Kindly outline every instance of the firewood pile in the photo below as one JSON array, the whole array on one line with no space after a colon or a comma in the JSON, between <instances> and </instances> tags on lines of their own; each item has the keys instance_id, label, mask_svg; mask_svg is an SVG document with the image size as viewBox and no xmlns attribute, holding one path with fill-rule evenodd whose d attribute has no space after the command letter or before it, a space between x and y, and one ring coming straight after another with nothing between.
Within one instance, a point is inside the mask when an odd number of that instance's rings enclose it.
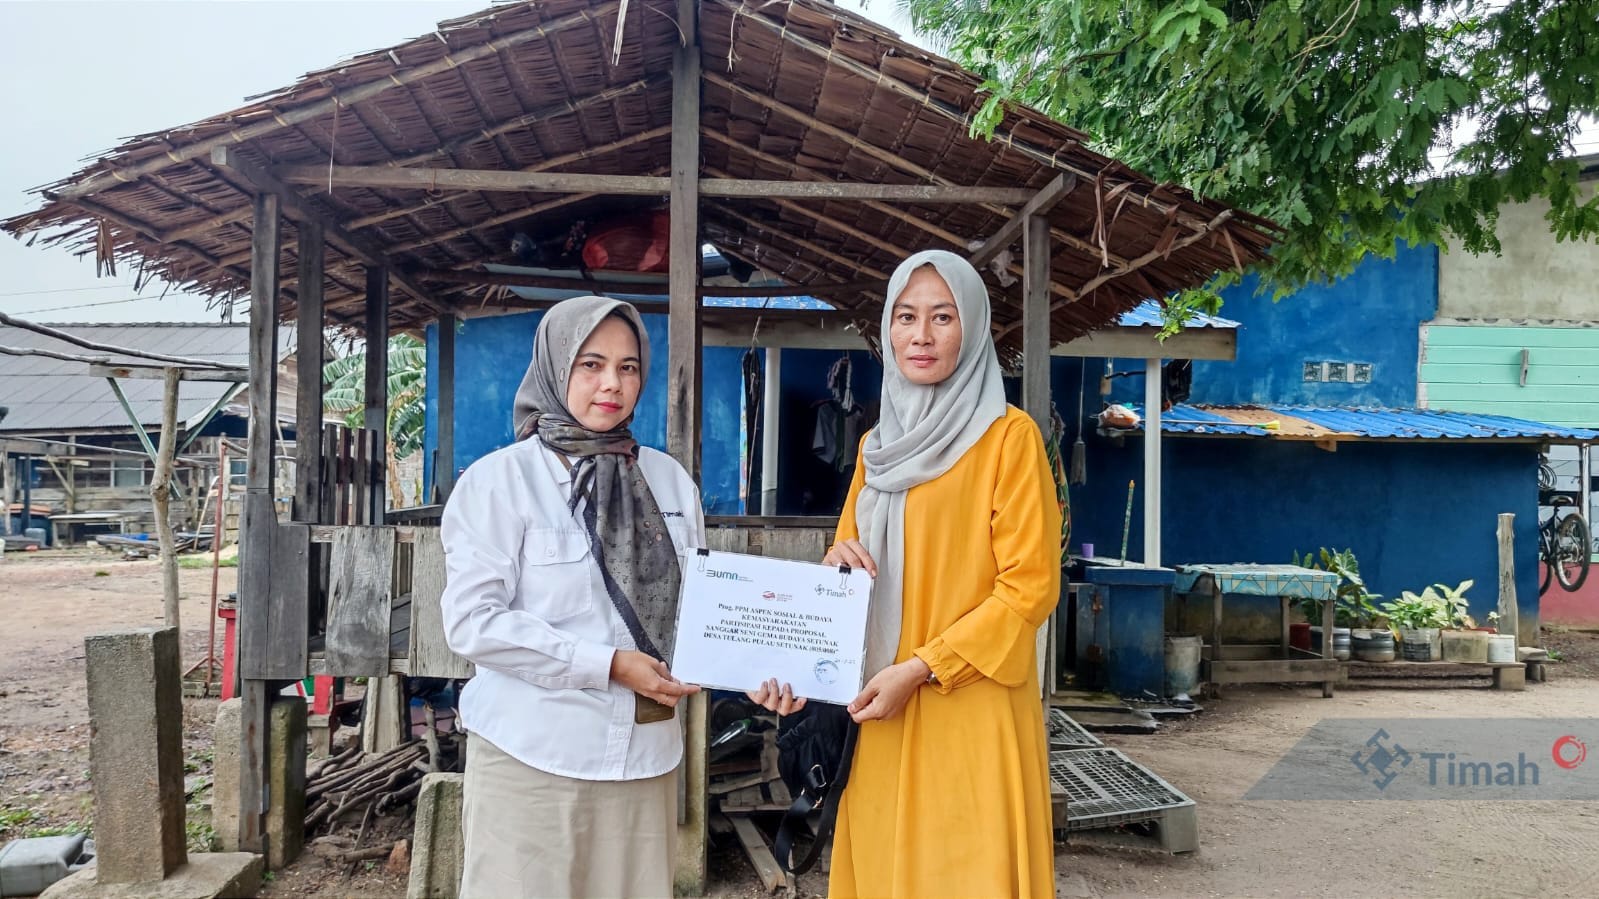
<instances>
[{"instance_id":1,"label":"firewood pile","mask_svg":"<svg viewBox=\"0 0 1599 899\"><path fill-rule=\"evenodd\" d=\"M439 772L459 772L464 770L464 740L462 735L435 735L430 731L426 738L405 743L388 752L363 755L358 744L309 767L307 773L305 831L308 838L317 833L330 832L342 822L359 820L363 831L374 816L382 816L406 809L417 797L424 774Z\"/></svg>"}]
</instances>

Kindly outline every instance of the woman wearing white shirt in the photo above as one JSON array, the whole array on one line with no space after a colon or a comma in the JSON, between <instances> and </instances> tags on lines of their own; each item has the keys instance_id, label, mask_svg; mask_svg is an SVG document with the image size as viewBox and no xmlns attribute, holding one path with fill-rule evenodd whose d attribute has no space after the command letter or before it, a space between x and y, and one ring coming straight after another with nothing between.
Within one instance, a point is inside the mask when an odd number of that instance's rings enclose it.
<instances>
[{"instance_id":1,"label":"woman wearing white shirt","mask_svg":"<svg viewBox=\"0 0 1599 899\"><path fill-rule=\"evenodd\" d=\"M667 665L673 642L682 553L705 546L698 490L683 468L667 455L638 445L628 429L649 365L649 343L636 308L621 301L581 296L549 310L535 335L533 359L515 399L516 443L479 459L462 475L443 514L442 531L448 575L442 606L448 644L478 668L461 699L461 718L469 732L463 808L465 855L462 897L670 896L677 821L675 771L682 758L682 737L673 707L698 689L673 679Z\"/></svg>"}]
</instances>

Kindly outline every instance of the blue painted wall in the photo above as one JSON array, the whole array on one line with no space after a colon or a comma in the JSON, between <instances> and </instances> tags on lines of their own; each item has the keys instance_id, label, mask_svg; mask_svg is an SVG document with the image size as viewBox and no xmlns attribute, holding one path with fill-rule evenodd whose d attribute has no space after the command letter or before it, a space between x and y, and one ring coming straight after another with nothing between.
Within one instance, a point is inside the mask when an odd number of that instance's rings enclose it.
<instances>
[{"instance_id":1,"label":"blue painted wall","mask_svg":"<svg viewBox=\"0 0 1599 899\"><path fill-rule=\"evenodd\" d=\"M512 442L512 412L515 394L528 363L541 311L463 320L456 337L456 396L455 467L458 472L484 455ZM742 349L709 347L704 349L702 496L709 514L739 514L742 510L739 495L739 471ZM643 315L653 352L646 387L640 400L633 427L636 438L645 445L664 450L666 440L667 316ZM424 450L429 460L437 446L437 370L431 363L427 373L427 399ZM437 327L430 324L426 335L429 360L437 359ZM426 483L431 487L432 471L427 472Z\"/></svg>"},{"instance_id":2,"label":"blue painted wall","mask_svg":"<svg viewBox=\"0 0 1599 899\"><path fill-rule=\"evenodd\" d=\"M1195 363L1193 402L1215 404L1267 402L1331 405L1414 407L1417 402L1417 367L1420 323L1433 319L1437 306L1438 250L1431 245L1419 248L1401 246L1393 260L1367 257L1351 275L1331 285L1311 285L1276 303L1267 295L1254 295L1255 278L1224 292L1223 316L1240 322L1237 361ZM1373 377L1370 384L1303 381L1303 362L1324 361L1373 363Z\"/></svg>"},{"instance_id":3,"label":"blue painted wall","mask_svg":"<svg viewBox=\"0 0 1599 899\"><path fill-rule=\"evenodd\" d=\"M1390 598L1438 582L1477 581L1469 594L1473 614L1480 620L1497 605L1497 513L1516 513L1517 593L1523 615L1537 615L1536 447L1530 445L1437 443L1342 443L1333 454L1304 443L1261 438L1167 437L1163 445L1163 553L1165 562L1287 562L1292 554L1324 546L1353 548L1372 589ZM1071 488L1074 551L1084 541L1095 544L1096 555L1113 556L1119 552L1129 480L1137 482L1128 546L1130 559L1142 558L1143 438L1129 436L1122 445L1096 434L1090 421L1085 437L1088 484ZM1057 405L1068 418L1065 452L1070 452L1079 371L1076 360L1056 360L1054 374ZM1095 412L1099 360L1089 360L1088 412Z\"/></svg>"},{"instance_id":4,"label":"blue painted wall","mask_svg":"<svg viewBox=\"0 0 1599 899\"><path fill-rule=\"evenodd\" d=\"M1278 403L1332 406L1416 407L1420 324L1433 319L1437 310L1438 250L1433 246L1414 248L1401 245L1392 261L1368 256L1350 276L1331 285L1311 285L1280 301L1254 293L1258 282L1253 276L1223 293L1222 316L1239 322L1236 362L1195 362L1191 403L1224 405ZM1308 361L1361 362L1373 365L1371 383L1304 381L1304 363ZM1113 402L1143 402L1142 376L1114 379ZM1121 360L1118 368L1142 368L1142 360ZM1089 364L1095 379L1104 368L1103 360Z\"/></svg>"}]
</instances>

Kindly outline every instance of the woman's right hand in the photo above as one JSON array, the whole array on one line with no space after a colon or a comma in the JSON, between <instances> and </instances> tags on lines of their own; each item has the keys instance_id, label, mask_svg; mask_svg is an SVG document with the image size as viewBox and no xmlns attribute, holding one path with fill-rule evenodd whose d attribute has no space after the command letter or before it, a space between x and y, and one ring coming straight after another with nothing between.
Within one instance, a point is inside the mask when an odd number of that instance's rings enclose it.
<instances>
[{"instance_id":1,"label":"woman's right hand","mask_svg":"<svg viewBox=\"0 0 1599 899\"><path fill-rule=\"evenodd\" d=\"M807 700L802 697L795 697L790 684L779 684L775 678L764 682L757 691L746 691L746 696L753 702L769 711L776 712L780 717L796 713L805 707Z\"/></svg>"},{"instance_id":2,"label":"woman's right hand","mask_svg":"<svg viewBox=\"0 0 1599 899\"><path fill-rule=\"evenodd\" d=\"M847 566L851 568L864 568L873 579L877 576L877 568L875 562L859 539L849 538L834 544L824 557L821 563L831 566Z\"/></svg>"},{"instance_id":3,"label":"woman's right hand","mask_svg":"<svg viewBox=\"0 0 1599 899\"><path fill-rule=\"evenodd\" d=\"M613 655L610 671L611 680L635 692L668 707L675 707L681 698L699 692L700 688L694 685L684 684L673 677L665 663L645 653L634 650L617 650Z\"/></svg>"}]
</instances>

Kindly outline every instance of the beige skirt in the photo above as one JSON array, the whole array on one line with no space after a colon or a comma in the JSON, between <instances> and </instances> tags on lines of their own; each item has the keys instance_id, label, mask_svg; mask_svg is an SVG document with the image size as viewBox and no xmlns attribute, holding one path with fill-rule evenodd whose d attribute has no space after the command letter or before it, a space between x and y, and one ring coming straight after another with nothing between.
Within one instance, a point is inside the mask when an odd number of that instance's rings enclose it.
<instances>
[{"instance_id":1,"label":"beige skirt","mask_svg":"<svg viewBox=\"0 0 1599 899\"><path fill-rule=\"evenodd\" d=\"M635 781L586 781L546 773L526 765L475 734L468 737L463 813L464 863L460 899L550 899L562 897L672 897L677 826L675 773Z\"/></svg>"}]
</instances>

